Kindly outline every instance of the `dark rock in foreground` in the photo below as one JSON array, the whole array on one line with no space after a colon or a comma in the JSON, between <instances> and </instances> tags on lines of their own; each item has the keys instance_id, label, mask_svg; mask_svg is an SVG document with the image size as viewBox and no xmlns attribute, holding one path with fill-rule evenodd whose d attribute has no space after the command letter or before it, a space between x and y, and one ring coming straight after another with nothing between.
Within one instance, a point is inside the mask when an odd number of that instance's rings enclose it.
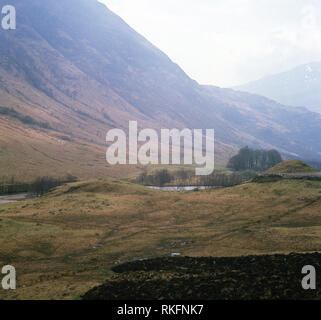
<instances>
[{"instance_id":1,"label":"dark rock in foreground","mask_svg":"<svg viewBox=\"0 0 321 320\"><path fill-rule=\"evenodd\" d=\"M209 300L240 300L263 299L321 299L321 292L318 271L321 275L321 253L311 254L270 255L260 256L252 256L229 258L214 258L210 257L198 258L181 257L173 258L160 258L126 263L113 268L117 274L109 279L106 283L90 290L82 298L86 300L148 300L152 299L161 300L196 300L200 299ZM301 282L304 276L301 272L304 265L311 265L316 268L317 276L317 290L302 290Z\"/></svg>"}]
</instances>

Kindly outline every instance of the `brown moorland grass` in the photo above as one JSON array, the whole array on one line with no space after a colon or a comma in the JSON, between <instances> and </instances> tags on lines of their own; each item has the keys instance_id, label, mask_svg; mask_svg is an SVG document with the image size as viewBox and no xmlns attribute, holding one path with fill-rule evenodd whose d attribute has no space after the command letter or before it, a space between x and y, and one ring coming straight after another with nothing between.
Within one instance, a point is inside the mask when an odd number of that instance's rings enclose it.
<instances>
[{"instance_id":1,"label":"brown moorland grass","mask_svg":"<svg viewBox=\"0 0 321 320\"><path fill-rule=\"evenodd\" d=\"M7 299L77 299L92 287L102 283L112 274L111 268L122 262L161 256L168 256L172 253L179 253L184 256L240 256L242 255L321 251L321 181L285 180L268 183L247 183L235 187L195 192L182 192L178 193L158 191L115 179L77 182L59 187L42 197L0 206L0 265L11 264L17 268L17 290L9 292L0 290L0 297Z\"/></svg>"},{"instance_id":2,"label":"brown moorland grass","mask_svg":"<svg viewBox=\"0 0 321 320\"><path fill-rule=\"evenodd\" d=\"M265 170L265 174L272 174L293 173L291 174L300 173L316 173L320 171L316 169L299 160L288 160L283 162L282 162L271 168L266 171Z\"/></svg>"}]
</instances>

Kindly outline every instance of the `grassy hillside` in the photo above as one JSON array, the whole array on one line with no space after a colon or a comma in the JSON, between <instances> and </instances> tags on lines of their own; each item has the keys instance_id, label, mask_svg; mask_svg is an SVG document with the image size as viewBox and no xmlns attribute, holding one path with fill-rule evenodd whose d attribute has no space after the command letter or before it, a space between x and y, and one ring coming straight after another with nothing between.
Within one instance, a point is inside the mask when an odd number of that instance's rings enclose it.
<instances>
[{"instance_id":1,"label":"grassy hillside","mask_svg":"<svg viewBox=\"0 0 321 320\"><path fill-rule=\"evenodd\" d=\"M117 180L110 179L74 183L59 187L45 196L27 201L0 206L0 265L11 264L16 267L18 276L18 290L11 292L0 292L2 298L61 299L77 299L91 288L104 282L112 273L111 268L120 263L137 259L167 256L173 253L190 256L238 256L243 255L319 251L321 246L321 181L285 180L272 183L250 183L230 188L192 192L175 193L158 191Z\"/></svg>"},{"instance_id":2,"label":"grassy hillside","mask_svg":"<svg viewBox=\"0 0 321 320\"><path fill-rule=\"evenodd\" d=\"M265 170L265 174L271 174L290 173L312 173L319 172L318 170L308 165L302 161L298 160L289 160L278 164L272 168L266 171Z\"/></svg>"}]
</instances>

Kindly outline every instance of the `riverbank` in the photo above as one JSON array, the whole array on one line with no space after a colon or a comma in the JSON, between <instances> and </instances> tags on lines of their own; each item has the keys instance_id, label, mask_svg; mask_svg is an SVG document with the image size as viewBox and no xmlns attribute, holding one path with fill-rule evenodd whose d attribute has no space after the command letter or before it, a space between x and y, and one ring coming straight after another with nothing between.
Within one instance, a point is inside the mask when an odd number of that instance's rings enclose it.
<instances>
[{"instance_id":1,"label":"riverbank","mask_svg":"<svg viewBox=\"0 0 321 320\"><path fill-rule=\"evenodd\" d=\"M158 186L148 186L149 189L159 190L166 191L177 191L175 192L182 191L194 191L212 189L221 188L223 187L215 186L162 186L164 187Z\"/></svg>"},{"instance_id":2,"label":"riverbank","mask_svg":"<svg viewBox=\"0 0 321 320\"><path fill-rule=\"evenodd\" d=\"M32 198L32 194L28 193L20 193L18 194L12 194L4 195L0 195L0 205L3 204L13 203L15 202L22 201L27 199Z\"/></svg>"}]
</instances>

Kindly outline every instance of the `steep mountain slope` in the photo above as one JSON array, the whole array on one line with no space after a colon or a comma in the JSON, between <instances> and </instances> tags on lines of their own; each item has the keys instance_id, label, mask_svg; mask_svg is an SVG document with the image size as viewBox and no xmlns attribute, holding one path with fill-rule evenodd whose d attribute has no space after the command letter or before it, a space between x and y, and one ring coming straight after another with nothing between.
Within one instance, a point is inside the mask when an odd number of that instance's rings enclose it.
<instances>
[{"instance_id":1,"label":"steep mountain slope","mask_svg":"<svg viewBox=\"0 0 321 320\"><path fill-rule=\"evenodd\" d=\"M105 135L107 130L114 127L127 129L129 120L138 120L140 127L165 128L214 128L216 132L216 161L222 163L240 147L246 145L265 148L276 148L285 155L319 160L321 156L321 143L319 136L321 129L321 115L316 115L302 108L295 109L283 106L262 97L209 86L201 86L185 74L183 70L159 50L132 29L120 18L95 0L31 0L25 1L11 0L17 11L17 29L8 31L0 30L0 106L13 109L20 114L29 116L39 123L48 123L50 128L42 128L22 122L16 118L0 114L0 167L5 175L29 178L44 174L62 175L68 172L83 178L111 175L122 175L137 171L137 167L118 168L108 167L105 161Z\"/></svg>"},{"instance_id":2,"label":"steep mountain slope","mask_svg":"<svg viewBox=\"0 0 321 320\"><path fill-rule=\"evenodd\" d=\"M278 74L265 77L261 79L235 88L239 90L246 91L250 93L259 94L268 97L286 105L297 106L304 106L315 112L321 113L321 62L315 62L299 66L289 71Z\"/></svg>"}]
</instances>

